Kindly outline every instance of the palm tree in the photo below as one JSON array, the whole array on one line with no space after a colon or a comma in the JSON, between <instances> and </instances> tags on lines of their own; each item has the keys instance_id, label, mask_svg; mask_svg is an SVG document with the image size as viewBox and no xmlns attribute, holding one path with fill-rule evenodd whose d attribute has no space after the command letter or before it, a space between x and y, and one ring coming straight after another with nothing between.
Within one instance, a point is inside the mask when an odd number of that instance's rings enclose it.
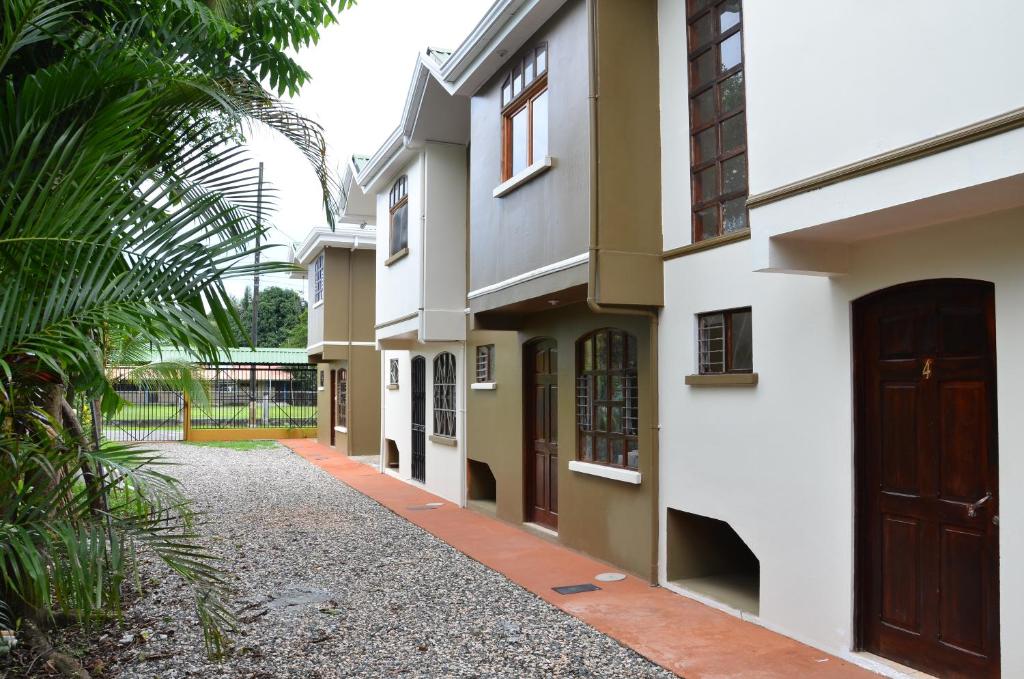
<instances>
[{"instance_id":1,"label":"palm tree","mask_svg":"<svg viewBox=\"0 0 1024 679\"><path fill-rule=\"evenodd\" d=\"M215 361L241 323L223 284L226 278L253 274L251 243L263 227L255 221L256 173L241 144L250 125L267 125L285 135L305 153L320 176L328 220L333 213L334 187L327 171L321 131L262 88L262 77L281 91L294 91L307 76L282 50L310 42L349 0L140 0L6 0L0 14L0 462L0 607L35 625L70 616L85 623L102 613L118 612L124 572L137 550L150 549L193 586L210 651L218 654L234 621L225 603L228 583L199 543L195 521L177 484L153 453L92 438L71 405L79 397L93 404L92 412L113 410L120 404L105 369L111 352L132 343L172 345L202 360ZM261 271L285 268L279 264L262 264Z\"/></svg>"}]
</instances>

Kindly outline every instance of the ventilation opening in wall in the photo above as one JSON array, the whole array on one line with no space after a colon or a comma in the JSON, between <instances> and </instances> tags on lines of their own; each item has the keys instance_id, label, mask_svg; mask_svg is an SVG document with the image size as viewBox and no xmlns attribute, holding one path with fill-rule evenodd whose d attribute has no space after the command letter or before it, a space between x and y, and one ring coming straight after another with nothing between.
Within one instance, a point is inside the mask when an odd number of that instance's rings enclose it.
<instances>
[{"instance_id":1,"label":"ventilation opening in wall","mask_svg":"<svg viewBox=\"0 0 1024 679\"><path fill-rule=\"evenodd\" d=\"M728 523L711 518L668 508L667 525L667 578L673 584L695 594L718 602L730 608L757 615L759 610L759 560Z\"/></svg>"},{"instance_id":2,"label":"ventilation opening in wall","mask_svg":"<svg viewBox=\"0 0 1024 679\"><path fill-rule=\"evenodd\" d=\"M467 472L468 476L467 498L469 506L474 509L493 516L496 515L496 483L495 478L488 464L467 458L468 466Z\"/></svg>"},{"instance_id":3,"label":"ventilation opening in wall","mask_svg":"<svg viewBox=\"0 0 1024 679\"><path fill-rule=\"evenodd\" d=\"M399 469L399 451L396 443L390 439L386 439L386 466L390 469Z\"/></svg>"}]
</instances>

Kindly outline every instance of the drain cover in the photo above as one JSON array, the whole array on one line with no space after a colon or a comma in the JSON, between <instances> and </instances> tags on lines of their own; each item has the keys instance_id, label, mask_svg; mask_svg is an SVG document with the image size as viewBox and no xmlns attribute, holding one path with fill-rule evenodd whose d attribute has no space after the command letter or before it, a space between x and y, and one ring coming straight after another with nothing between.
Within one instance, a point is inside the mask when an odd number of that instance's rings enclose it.
<instances>
[{"instance_id":1,"label":"drain cover","mask_svg":"<svg viewBox=\"0 0 1024 679\"><path fill-rule=\"evenodd\" d=\"M552 589L560 594L565 595L573 594L591 591L599 591L601 588L590 583L585 583L583 584L554 587Z\"/></svg>"},{"instance_id":2,"label":"drain cover","mask_svg":"<svg viewBox=\"0 0 1024 679\"><path fill-rule=\"evenodd\" d=\"M595 576L595 580L602 582L615 582L623 580L627 577L623 574L614 572L605 572L607 573L602 573Z\"/></svg>"}]
</instances>

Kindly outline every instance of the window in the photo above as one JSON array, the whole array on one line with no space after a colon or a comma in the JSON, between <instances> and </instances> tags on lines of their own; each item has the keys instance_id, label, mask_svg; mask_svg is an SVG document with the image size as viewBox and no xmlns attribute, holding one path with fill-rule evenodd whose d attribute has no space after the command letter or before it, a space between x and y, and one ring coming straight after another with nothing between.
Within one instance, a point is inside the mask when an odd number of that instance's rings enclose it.
<instances>
[{"instance_id":1,"label":"window","mask_svg":"<svg viewBox=\"0 0 1024 679\"><path fill-rule=\"evenodd\" d=\"M494 382L493 373L494 347L493 344L478 346L476 349L476 382L481 383Z\"/></svg>"},{"instance_id":2,"label":"window","mask_svg":"<svg viewBox=\"0 0 1024 679\"><path fill-rule=\"evenodd\" d=\"M347 370L343 368L337 371L336 378L336 398L335 402L336 410L336 425L342 427L347 427Z\"/></svg>"},{"instance_id":3,"label":"window","mask_svg":"<svg viewBox=\"0 0 1024 679\"><path fill-rule=\"evenodd\" d=\"M750 307L704 314L698 316L698 357L700 374L742 373L752 372L752 314Z\"/></svg>"},{"instance_id":4,"label":"window","mask_svg":"<svg viewBox=\"0 0 1024 679\"><path fill-rule=\"evenodd\" d=\"M504 79L501 90L503 148L502 163L502 181L506 180L544 158L548 153L547 46L541 45L529 51L514 65Z\"/></svg>"},{"instance_id":5,"label":"window","mask_svg":"<svg viewBox=\"0 0 1024 679\"><path fill-rule=\"evenodd\" d=\"M434 435L456 438L456 365L454 355L448 352L443 352L434 358L433 365L433 395Z\"/></svg>"},{"instance_id":6,"label":"window","mask_svg":"<svg viewBox=\"0 0 1024 679\"><path fill-rule=\"evenodd\" d=\"M399 360L394 358L389 360L389 385L399 385Z\"/></svg>"},{"instance_id":7,"label":"window","mask_svg":"<svg viewBox=\"0 0 1024 679\"><path fill-rule=\"evenodd\" d=\"M638 421L637 354L636 337L626 332L615 329L601 329L579 340L577 344L577 413L578 443L577 458L582 461L632 469L638 468Z\"/></svg>"},{"instance_id":8,"label":"window","mask_svg":"<svg viewBox=\"0 0 1024 679\"><path fill-rule=\"evenodd\" d=\"M325 371L320 369L319 374L319 389L323 389L325 386Z\"/></svg>"},{"instance_id":9,"label":"window","mask_svg":"<svg viewBox=\"0 0 1024 679\"><path fill-rule=\"evenodd\" d=\"M746 203L748 194L741 5L740 0L688 0L688 42L693 242L745 229L749 226Z\"/></svg>"},{"instance_id":10,"label":"window","mask_svg":"<svg viewBox=\"0 0 1024 679\"><path fill-rule=\"evenodd\" d=\"M313 291L312 291L314 303L322 301L323 297L324 283L324 265L325 255L322 251L313 262L312 268L313 270Z\"/></svg>"},{"instance_id":11,"label":"window","mask_svg":"<svg viewBox=\"0 0 1024 679\"><path fill-rule=\"evenodd\" d=\"M390 254L394 255L408 247L408 177L404 175L395 182L390 191L389 198L390 220Z\"/></svg>"}]
</instances>

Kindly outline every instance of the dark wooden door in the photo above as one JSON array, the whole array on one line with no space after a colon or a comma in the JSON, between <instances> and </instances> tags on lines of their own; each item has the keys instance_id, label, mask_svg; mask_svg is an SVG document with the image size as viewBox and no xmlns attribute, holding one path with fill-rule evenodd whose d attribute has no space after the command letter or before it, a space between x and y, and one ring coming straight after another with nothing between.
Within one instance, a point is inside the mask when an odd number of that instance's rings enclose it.
<instances>
[{"instance_id":1,"label":"dark wooden door","mask_svg":"<svg viewBox=\"0 0 1024 679\"><path fill-rule=\"evenodd\" d=\"M524 416L526 422L525 441L525 491L528 520L557 530L558 518L557 367L557 345L553 339L534 340L526 346L524 365L525 369Z\"/></svg>"},{"instance_id":2,"label":"dark wooden door","mask_svg":"<svg viewBox=\"0 0 1024 679\"><path fill-rule=\"evenodd\" d=\"M942 677L998 677L999 668L998 506L994 320L994 296L991 284L961 280L938 280L899 286L858 301L854 306L855 351L858 385L857 452L858 512L858 620L861 645L867 650Z\"/></svg>"},{"instance_id":3,"label":"dark wooden door","mask_svg":"<svg viewBox=\"0 0 1024 679\"><path fill-rule=\"evenodd\" d=\"M336 370L330 370L330 395L329 399L330 411L330 444L332 447L336 445L336 403Z\"/></svg>"},{"instance_id":4,"label":"dark wooden door","mask_svg":"<svg viewBox=\"0 0 1024 679\"><path fill-rule=\"evenodd\" d=\"M412 442L411 472L412 478L420 482L425 482L425 448L426 436L425 432L426 416L426 368L425 357L417 356L412 359L411 366L411 380L412 384L411 397L411 434Z\"/></svg>"}]
</instances>

